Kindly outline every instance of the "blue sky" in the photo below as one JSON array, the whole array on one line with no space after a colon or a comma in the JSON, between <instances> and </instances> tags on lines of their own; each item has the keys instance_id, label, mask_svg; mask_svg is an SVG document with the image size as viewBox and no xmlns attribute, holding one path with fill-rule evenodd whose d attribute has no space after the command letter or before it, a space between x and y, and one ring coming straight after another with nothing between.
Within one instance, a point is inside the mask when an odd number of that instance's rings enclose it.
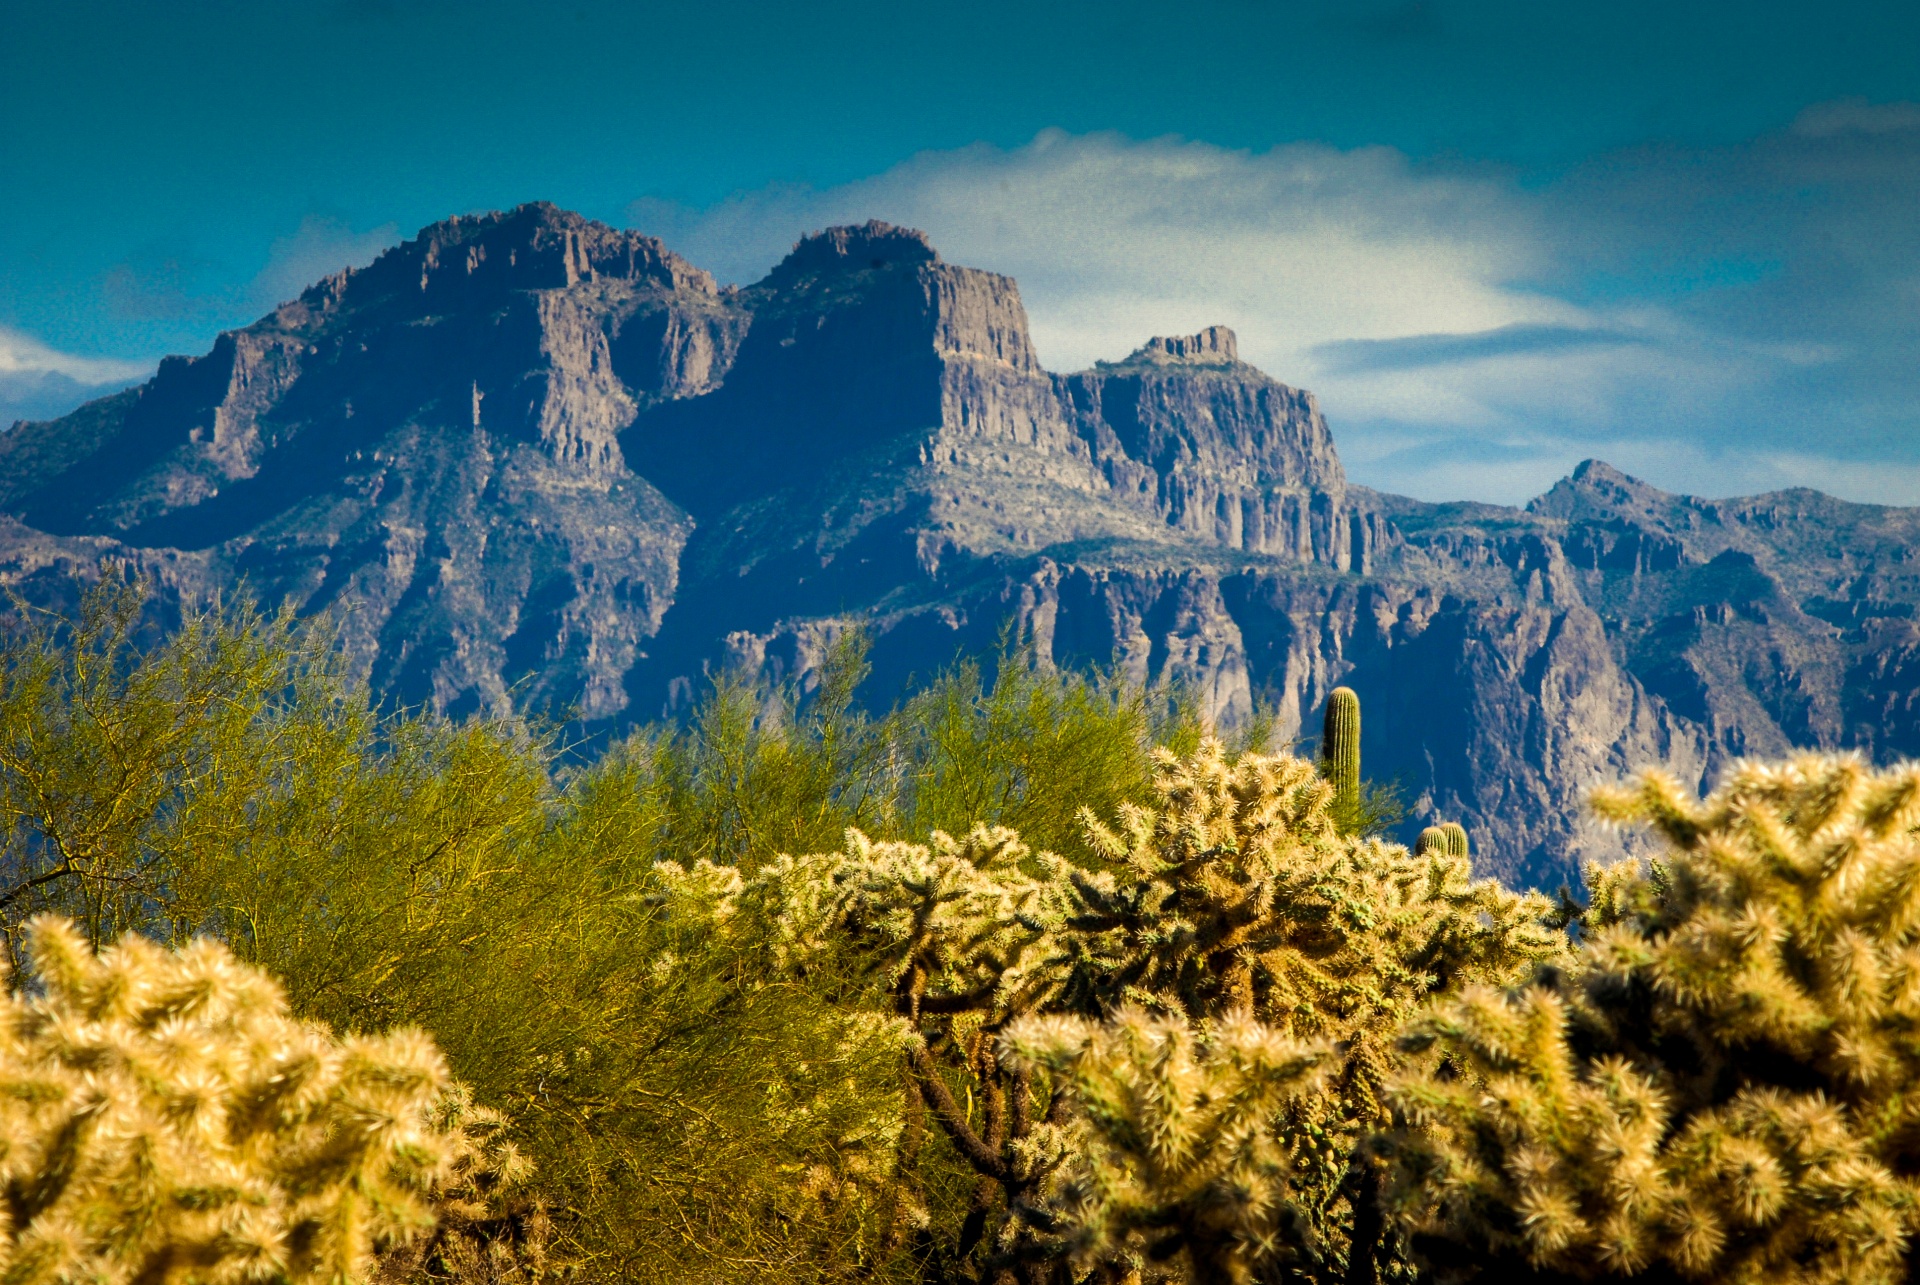
<instances>
[{"instance_id":1,"label":"blue sky","mask_svg":"<svg viewBox=\"0 0 1920 1285\"><path fill-rule=\"evenodd\" d=\"M1232 323L1252 361L1318 393L1356 478L1429 498L1524 499L1591 454L1673 488L1720 495L1808 483L1857 499L1920 504L1920 7L1909 3L1279 3L1274 0L790 4L321 0L311 3L0 0L0 419L51 414L251 319L325 272L363 261L434 218L542 198L655 234L728 280L749 281L813 226L875 216L927 228L947 257L1019 278L1044 360L1058 370L1125 353L1148 335Z\"/></svg>"}]
</instances>

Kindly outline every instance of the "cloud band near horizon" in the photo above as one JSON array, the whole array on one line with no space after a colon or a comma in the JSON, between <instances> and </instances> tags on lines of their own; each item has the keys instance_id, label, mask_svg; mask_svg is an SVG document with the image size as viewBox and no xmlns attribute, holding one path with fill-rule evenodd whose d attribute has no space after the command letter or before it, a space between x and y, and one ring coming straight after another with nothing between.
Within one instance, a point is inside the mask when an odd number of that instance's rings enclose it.
<instances>
[{"instance_id":1,"label":"cloud band near horizon","mask_svg":"<svg viewBox=\"0 0 1920 1285\"><path fill-rule=\"evenodd\" d=\"M1807 484L1859 501L1920 505L1920 106L1847 101L1811 107L1787 130L1716 148L1644 147L1597 156L1540 184L1496 166L1412 160L1394 149L1290 144L1255 153L1191 141L1045 131L1024 147L925 152L870 178L824 190L770 185L700 209L644 198L627 207L627 220L728 281L756 280L808 229L875 218L925 229L947 260L1010 274L1019 282L1043 362L1059 371L1126 354L1146 338L1225 322L1240 334L1242 355L1281 379L1316 391L1355 480L1424 498L1518 502L1542 491L1580 459L1596 455L1668 489L1723 496ZM311 218L282 237L245 287L196 296L211 313L269 306L325 272L367 260L398 237L391 225L362 231ZM0 418L30 388L40 404L128 378L129 364L70 357L15 332L0 333Z\"/></svg>"}]
</instances>

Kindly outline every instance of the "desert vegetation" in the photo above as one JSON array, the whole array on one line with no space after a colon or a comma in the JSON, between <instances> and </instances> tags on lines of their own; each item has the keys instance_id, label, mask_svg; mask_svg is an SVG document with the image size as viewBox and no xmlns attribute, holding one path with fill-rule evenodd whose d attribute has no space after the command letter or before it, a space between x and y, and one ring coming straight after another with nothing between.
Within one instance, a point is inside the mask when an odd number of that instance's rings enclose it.
<instances>
[{"instance_id":1,"label":"desert vegetation","mask_svg":"<svg viewBox=\"0 0 1920 1285\"><path fill-rule=\"evenodd\" d=\"M1410 849L1390 839L1395 801L1361 776L1358 696L1341 689L1315 745L1222 741L1178 697L1026 663L955 664L885 712L862 709L859 640L842 645L806 692L719 680L687 721L608 744L568 744L564 725L376 709L344 669L327 624L217 604L157 627L139 586L110 576L68 619L21 610L0 654L0 914L12 967L0 1051L7 1280L931 1282L1892 1281L1909 1276L1920 1149L1920 770L1829 756L1738 768L1704 801L1653 772L1595 797L1602 816L1645 833L1657 860L1591 872L1584 901L1475 881L1464 829L1436 823Z\"/></svg>"}]
</instances>

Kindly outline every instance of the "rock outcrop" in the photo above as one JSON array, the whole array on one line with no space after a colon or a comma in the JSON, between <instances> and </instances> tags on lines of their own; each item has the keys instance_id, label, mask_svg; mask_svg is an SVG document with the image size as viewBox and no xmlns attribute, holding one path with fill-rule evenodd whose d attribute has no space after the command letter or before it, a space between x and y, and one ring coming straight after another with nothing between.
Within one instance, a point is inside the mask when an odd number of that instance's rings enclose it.
<instances>
[{"instance_id":1,"label":"rock outcrop","mask_svg":"<svg viewBox=\"0 0 1920 1285\"><path fill-rule=\"evenodd\" d=\"M170 358L147 385L0 437L1 575L31 599L60 603L107 557L134 562L173 600L245 582L260 597L341 611L353 658L384 695L456 711L537 703L609 729L682 710L719 663L804 679L835 636L857 622L873 632L877 700L964 651L991 649L1010 622L1051 663L1115 663L1140 682L1183 682L1223 724L1264 717L1298 737L1336 684L1363 691L1368 772L1400 781L1417 825L1439 816L1467 823L1483 870L1549 887L1620 840L1581 822L1580 798L1591 785L1656 760L1697 785L1734 756L1847 745L1880 758L1920 753L1920 511L1851 505L1808 491L1716 503L1666 494L1591 461L1526 509L1420 503L1349 484L1315 400L1242 362L1231 330L1152 339L1124 360L1063 376L1040 367L1013 280L943 262L923 234L875 222L811 235L758 284L726 289L652 239L537 205L434 225L363 270L331 277L197 359Z\"/></svg>"}]
</instances>

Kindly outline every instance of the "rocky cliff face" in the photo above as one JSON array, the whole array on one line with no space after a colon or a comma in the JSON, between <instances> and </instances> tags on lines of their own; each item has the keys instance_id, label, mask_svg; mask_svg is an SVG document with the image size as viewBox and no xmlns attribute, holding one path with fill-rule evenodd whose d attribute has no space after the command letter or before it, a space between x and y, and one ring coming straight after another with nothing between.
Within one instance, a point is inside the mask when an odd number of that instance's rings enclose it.
<instances>
[{"instance_id":1,"label":"rocky cliff face","mask_svg":"<svg viewBox=\"0 0 1920 1285\"><path fill-rule=\"evenodd\" d=\"M525 702L568 705L600 727L672 714L721 662L803 677L838 632L864 621L875 635L876 697L970 649L991 648L1010 619L1053 663L1116 662L1139 681L1189 683L1221 722L1272 716L1288 736L1311 730L1333 685L1363 691L1368 771L1401 780L1418 824L1438 815L1466 822L1485 870L1549 886L1620 841L1580 822L1579 799L1592 784L1656 760L1697 784L1730 758L1812 743L1895 757L1920 752L1920 512L1849 505L1806 491L1715 503L1668 495L1591 462L1526 509L1416 503L1349 484L1314 399L1241 362L1230 330L1151 340L1124 360L1062 377L1041 369L1011 279L943 262L922 234L875 223L808 236L763 282L727 290L649 238L538 205L435 225L363 270L332 277L197 359L170 359L146 386L0 436L1 573L32 598L65 602L103 557L133 561L175 599L246 581L258 595L343 611L354 658L383 693L456 711Z\"/></svg>"}]
</instances>

